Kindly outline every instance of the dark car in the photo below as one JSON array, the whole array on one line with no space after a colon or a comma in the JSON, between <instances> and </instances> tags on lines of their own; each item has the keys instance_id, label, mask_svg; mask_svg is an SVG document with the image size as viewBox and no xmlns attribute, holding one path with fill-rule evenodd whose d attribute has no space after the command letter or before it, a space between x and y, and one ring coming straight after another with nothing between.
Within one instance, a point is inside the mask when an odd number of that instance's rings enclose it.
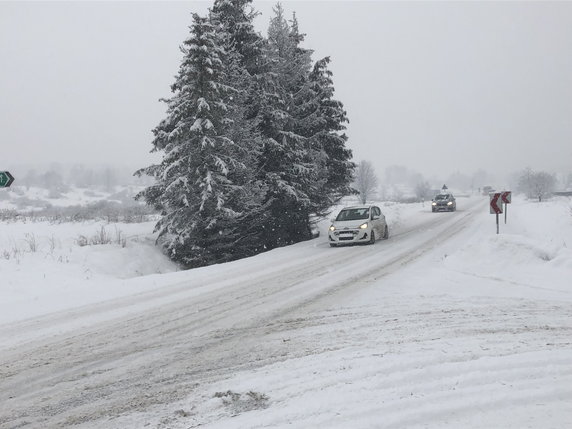
<instances>
[{"instance_id":1,"label":"dark car","mask_svg":"<svg viewBox=\"0 0 572 429\"><path fill-rule=\"evenodd\" d=\"M445 193L443 194L439 194L434 197L432 201L432 212L443 211L456 211L456 201L454 197L451 193Z\"/></svg>"}]
</instances>

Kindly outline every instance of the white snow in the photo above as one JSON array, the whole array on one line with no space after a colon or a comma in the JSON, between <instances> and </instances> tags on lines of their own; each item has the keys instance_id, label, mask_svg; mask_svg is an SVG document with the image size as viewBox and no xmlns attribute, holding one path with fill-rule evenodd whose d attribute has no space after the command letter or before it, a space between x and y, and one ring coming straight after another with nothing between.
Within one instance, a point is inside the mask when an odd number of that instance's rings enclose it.
<instances>
[{"instance_id":1,"label":"white snow","mask_svg":"<svg viewBox=\"0 0 572 429\"><path fill-rule=\"evenodd\" d=\"M0 288L0 323L6 323L128 295L157 287L158 282L153 275L177 271L177 266L159 252L154 244L155 235L151 233L155 222L135 223L109 223L98 221L52 224L46 221L24 223L20 222L0 223L0 270L2 281ZM109 244L89 244L100 239L102 234L108 237Z\"/></svg>"},{"instance_id":2,"label":"white snow","mask_svg":"<svg viewBox=\"0 0 572 429\"><path fill-rule=\"evenodd\" d=\"M16 200L19 198L30 200L30 204L23 209L30 210L38 209L37 202L43 202L42 206L66 207L78 205L82 206L104 200L110 201L108 192L99 191L82 188L70 187L66 192L62 192L56 197L52 196L49 190L32 186L28 190L24 187L15 186L13 189L0 189L3 194L0 194L0 210L18 210ZM118 188L122 191L127 192L132 195L136 192L134 187ZM31 204L33 201L37 205Z\"/></svg>"},{"instance_id":3,"label":"white snow","mask_svg":"<svg viewBox=\"0 0 572 429\"><path fill-rule=\"evenodd\" d=\"M572 200L561 197L540 204L515 197L508 211L508 224L501 223L499 236L484 197L458 198L457 213L430 213L429 204L379 204L389 221L391 239L371 245L332 249L327 246L327 220L320 224L320 238L231 263L180 272L153 247L152 224L103 225L113 236L116 227L128 238L125 248L118 244L79 247L75 242L78 235L93 236L103 224L0 223L0 255L16 247L22 249L15 258L0 258L0 350L12 351L29 341L49 341L50 335L64 335L78 327L90 328L104 321L121 320L164 308L176 321L190 313L210 312L209 302L221 312L207 324L187 325L191 336L181 343L166 337L142 356L138 367L152 367L160 362L172 362L159 370L150 390L163 379L182 378L192 365L209 367L209 362L168 360L170 353L182 353L190 340L222 341L219 352L210 355L213 370L168 402L103 415L90 411L92 419L78 420L78 428L192 428L318 428L564 428L572 421ZM121 378L134 369L127 363L109 358L104 363ZM0 413L11 416L20 402L6 402ZM36 252L25 251L30 235L35 236L38 246ZM244 362L230 365L232 353ZM156 387L167 392L169 384ZM283 287L283 295L271 289Z\"/></svg>"}]
</instances>

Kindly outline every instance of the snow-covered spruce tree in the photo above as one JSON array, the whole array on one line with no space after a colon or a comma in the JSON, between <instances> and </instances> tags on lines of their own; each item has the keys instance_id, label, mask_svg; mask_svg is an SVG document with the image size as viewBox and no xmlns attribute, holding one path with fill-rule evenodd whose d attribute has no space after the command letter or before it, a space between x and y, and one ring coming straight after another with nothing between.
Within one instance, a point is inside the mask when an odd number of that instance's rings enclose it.
<instances>
[{"instance_id":1,"label":"snow-covered spruce tree","mask_svg":"<svg viewBox=\"0 0 572 429\"><path fill-rule=\"evenodd\" d=\"M223 30L227 36L227 45L230 51L235 52L241 65L245 70L247 79L243 80L240 87L244 95L244 118L249 122L256 123L261 110L262 101L265 97L266 88L265 81L265 74L269 72L269 62L266 56L267 41L254 29L254 19L258 14L251 6L252 0L215 0L210 15L212 23Z\"/></svg>"},{"instance_id":2,"label":"snow-covered spruce tree","mask_svg":"<svg viewBox=\"0 0 572 429\"><path fill-rule=\"evenodd\" d=\"M311 114L306 117L304 123L307 134L311 139L314 150L323 152L326 165L326 180L319 192L314 198L315 212L318 216L324 215L332 205L338 202L342 197L356 192L350 185L353 180L355 165L352 161L352 151L346 147L347 137L343 132L348 121L346 112L341 102L333 98L334 92L332 73L328 68L330 58L326 57L316 62L309 77L310 88L312 92L313 101L312 106L313 110Z\"/></svg>"},{"instance_id":3,"label":"snow-covered spruce tree","mask_svg":"<svg viewBox=\"0 0 572 429\"><path fill-rule=\"evenodd\" d=\"M182 49L184 56L175 82L172 86L173 96L167 100L167 116L154 130L153 151L163 151L164 155L162 163L140 170L137 174L147 174L155 177L156 183L137 195L161 210L163 215L156 227L170 257L188 267L193 267L231 260L242 256L236 242L240 239L239 218L244 215L245 202L250 200L249 190L244 185L252 182L250 177L251 166L247 165L251 155L249 149L236 144L233 140L238 130L232 119L240 116L231 98L238 92L228 84L228 72L225 62L224 40L207 19L194 14L190 37L184 43Z\"/></svg>"},{"instance_id":4,"label":"snow-covered spruce tree","mask_svg":"<svg viewBox=\"0 0 572 429\"><path fill-rule=\"evenodd\" d=\"M259 162L259 178L268 187L264 202L265 211L261 223L261 239L267 248L274 248L306 239L311 237L309 217L313 210L312 196L317 194L323 179L318 154L313 152L308 138L304 136L299 114L306 114L307 109L304 105L310 101L308 78L311 67L311 51L300 48L301 37L297 30L297 25L290 27L285 19L282 7L279 3L274 9L275 14L270 22L266 51L266 57L270 64L270 70L263 74L263 90L259 96L260 109L257 116L258 126L262 136L263 145Z\"/></svg>"},{"instance_id":5,"label":"snow-covered spruce tree","mask_svg":"<svg viewBox=\"0 0 572 429\"><path fill-rule=\"evenodd\" d=\"M209 14L211 22L223 36L227 53L226 61L230 85L237 89L233 97L234 110L232 140L241 147L248 148L248 160L245 164L250 165L248 181L244 181L244 208L238 220L237 230L238 238L234 244L241 255L246 256L263 251L266 247L261 237L260 219L264 218L266 208L262 202L267 188L261 178L255 174L262 147L260 130L258 128L256 119L260 108L260 94L264 92L260 75L267 67L264 52L265 41L260 34L255 31L253 21L257 14L251 7L252 0L216 0Z\"/></svg>"},{"instance_id":6,"label":"snow-covered spruce tree","mask_svg":"<svg viewBox=\"0 0 572 429\"><path fill-rule=\"evenodd\" d=\"M252 0L215 0L210 13L211 22L216 25L220 25L229 38L229 48L238 54L242 65L244 66L249 75L253 76L259 73L263 62L263 49L264 41L260 35L255 31L253 21L257 14L251 6Z\"/></svg>"}]
</instances>

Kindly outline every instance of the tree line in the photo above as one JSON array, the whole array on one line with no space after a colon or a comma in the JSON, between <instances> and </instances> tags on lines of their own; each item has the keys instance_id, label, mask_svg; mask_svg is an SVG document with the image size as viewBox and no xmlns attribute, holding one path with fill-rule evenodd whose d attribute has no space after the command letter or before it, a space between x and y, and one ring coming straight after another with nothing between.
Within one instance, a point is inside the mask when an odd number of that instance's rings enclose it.
<instances>
[{"instance_id":1,"label":"tree line","mask_svg":"<svg viewBox=\"0 0 572 429\"><path fill-rule=\"evenodd\" d=\"M135 174L152 176L155 182L139 193L138 197L162 212L162 216L156 226L160 242L172 259L189 268L233 260L310 238L312 218L324 215L342 196L352 193L351 183L355 167L344 130L348 119L342 103L334 98L334 87L329 56L313 62L311 50L303 47L304 35L300 30L295 14L288 21L280 4L275 5L266 38L255 31L253 23L256 14L251 5L252 0L215 0L207 16L192 15L191 32L181 48L183 56L175 81L171 86L172 96L163 100L168 108L166 116L153 131L152 151L162 153L162 162L138 170Z\"/></svg>"},{"instance_id":2,"label":"tree line","mask_svg":"<svg viewBox=\"0 0 572 429\"><path fill-rule=\"evenodd\" d=\"M128 172L126 167L113 166L109 165L95 166L89 166L81 164L69 165L56 163L47 167L31 167L21 166L16 168L17 175L15 186L23 186L29 189L33 187L45 189L49 191L48 198L60 198L62 194L70 191L73 187L101 191L111 193L116 191L119 186L134 185L143 186L151 182L142 178L135 178Z\"/></svg>"}]
</instances>

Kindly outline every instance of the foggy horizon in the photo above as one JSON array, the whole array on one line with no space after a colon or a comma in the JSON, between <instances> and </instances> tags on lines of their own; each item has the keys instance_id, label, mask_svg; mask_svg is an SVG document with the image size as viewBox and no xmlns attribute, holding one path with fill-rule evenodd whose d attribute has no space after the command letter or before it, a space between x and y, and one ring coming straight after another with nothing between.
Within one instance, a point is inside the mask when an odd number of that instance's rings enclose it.
<instances>
[{"instance_id":1,"label":"foggy horizon","mask_svg":"<svg viewBox=\"0 0 572 429\"><path fill-rule=\"evenodd\" d=\"M295 11L301 31L307 35L303 46L314 50L313 61L330 55L336 96L344 105L350 121L347 132L355 163L365 159L373 163L381 180L387 166L404 166L428 180L444 180L456 172L470 177L481 168L498 181L506 181L506 176L527 167L561 175L572 173L572 26L572 4L560 2L413 2L314 2L282 1L287 17ZM126 166L135 170L161 160L161 154L150 155L153 128L165 117L166 105L157 100L168 97L182 57L179 47L187 37L193 11L204 15L212 2L158 2L0 3L0 53L4 61L0 73L0 121L2 129L2 170L25 165L76 164ZM253 7L261 13L256 22L258 31L265 35L275 2L253 1Z\"/></svg>"}]
</instances>

